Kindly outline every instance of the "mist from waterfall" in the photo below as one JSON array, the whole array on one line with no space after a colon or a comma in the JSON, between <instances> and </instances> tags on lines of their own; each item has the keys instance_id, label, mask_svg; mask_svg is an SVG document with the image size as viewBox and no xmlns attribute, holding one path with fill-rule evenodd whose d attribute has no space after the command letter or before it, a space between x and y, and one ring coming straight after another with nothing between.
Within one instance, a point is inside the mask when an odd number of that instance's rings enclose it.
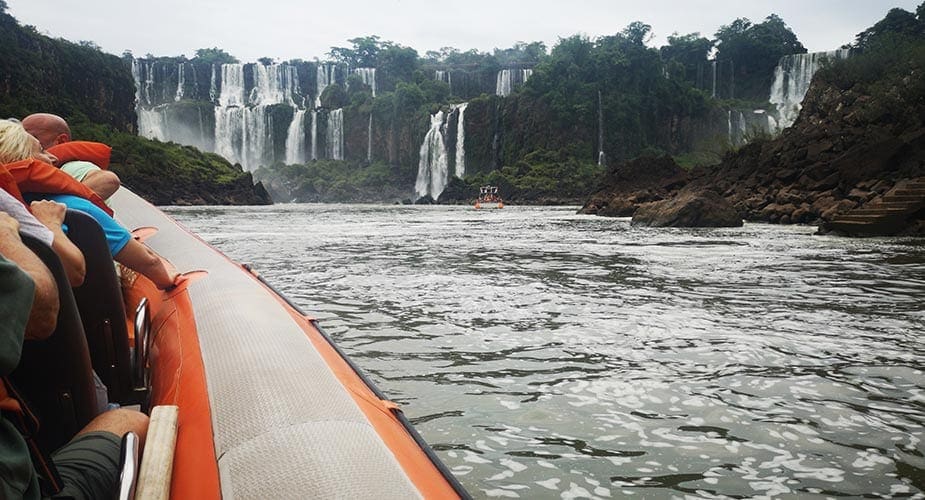
<instances>
[{"instance_id":1,"label":"mist from waterfall","mask_svg":"<svg viewBox=\"0 0 925 500\"><path fill-rule=\"evenodd\" d=\"M775 70L774 81L771 88L769 100L776 108L776 133L792 125L797 119L802 108L802 102L808 90L814 75L822 66L823 61L828 60L844 59L850 56L850 49L841 49L833 51L790 55L782 57Z\"/></svg>"},{"instance_id":2,"label":"mist from waterfall","mask_svg":"<svg viewBox=\"0 0 925 500\"><path fill-rule=\"evenodd\" d=\"M448 181L448 166L446 146L444 136L444 115L443 111L439 111L431 117L431 124L422 144L420 150L419 168L415 185L415 192L418 197L430 196L436 200L444 189Z\"/></svg>"}]
</instances>

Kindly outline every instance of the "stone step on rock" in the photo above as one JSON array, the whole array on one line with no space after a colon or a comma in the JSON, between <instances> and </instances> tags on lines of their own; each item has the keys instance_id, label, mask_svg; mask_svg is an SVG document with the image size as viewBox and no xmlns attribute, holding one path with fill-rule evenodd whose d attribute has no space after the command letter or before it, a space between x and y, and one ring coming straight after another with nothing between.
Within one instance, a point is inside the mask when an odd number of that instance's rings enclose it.
<instances>
[{"instance_id":1,"label":"stone step on rock","mask_svg":"<svg viewBox=\"0 0 925 500\"><path fill-rule=\"evenodd\" d=\"M922 198L925 197L925 189L911 188L907 186L907 187L899 189L894 189L887 195L904 196L910 196Z\"/></svg>"},{"instance_id":2,"label":"stone step on rock","mask_svg":"<svg viewBox=\"0 0 925 500\"><path fill-rule=\"evenodd\" d=\"M847 213L851 215L900 215L909 212L909 208L903 207L867 207L857 208Z\"/></svg>"},{"instance_id":3,"label":"stone step on rock","mask_svg":"<svg viewBox=\"0 0 925 500\"><path fill-rule=\"evenodd\" d=\"M903 226L903 221L892 218L888 218L876 222L866 221L850 221L833 220L823 225L825 232L835 232L853 236L867 236L888 235L895 234L901 230Z\"/></svg>"},{"instance_id":4,"label":"stone step on rock","mask_svg":"<svg viewBox=\"0 0 925 500\"><path fill-rule=\"evenodd\" d=\"M887 216L879 215L858 215L850 213L833 218L833 222L847 222L868 223L872 224L881 222L887 218Z\"/></svg>"},{"instance_id":5,"label":"stone step on rock","mask_svg":"<svg viewBox=\"0 0 925 500\"><path fill-rule=\"evenodd\" d=\"M922 196L916 196L900 195L889 194L882 196L884 197L880 200L884 203L903 202L925 202Z\"/></svg>"}]
</instances>

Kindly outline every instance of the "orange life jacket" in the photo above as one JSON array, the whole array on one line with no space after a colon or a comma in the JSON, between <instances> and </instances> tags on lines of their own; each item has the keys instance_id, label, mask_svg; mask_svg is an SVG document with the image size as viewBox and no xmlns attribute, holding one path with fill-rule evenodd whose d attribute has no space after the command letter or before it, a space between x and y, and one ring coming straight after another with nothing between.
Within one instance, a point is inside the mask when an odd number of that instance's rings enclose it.
<instances>
[{"instance_id":1,"label":"orange life jacket","mask_svg":"<svg viewBox=\"0 0 925 500\"><path fill-rule=\"evenodd\" d=\"M85 141L70 141L52 146L46 149L47 152L56 156L59 160L59 164L63 164L71 161L86 161L94 164L102 169L107 170L109 166L110 162L112 148L105 144L97 142Z\"/></svg>"},{"instance_id":2,"label":"orange life jacket","mask_svg":"<svg viewBox=\"0 0 925 500\"><path fill-rule=\"evenodd\" d=\"M17 182L4 165L0 165L0 189L4 190L26 206L28 206L23 197L19 189Z\"/></svg>"},{"instance_id":3,"label":"orange life jacket","mask_svg":"<svg viewBox=\"0 0 925 500\"><path fill-rule=\"evenodd\" d=\"M69 194L82 197L92 202L108 214L113 216L113 212L96 193L66 173L51 165L40 160L31 158L4 165L7 171L11 174L21 192L56 194Z\"/></svg>"}]
</instances>

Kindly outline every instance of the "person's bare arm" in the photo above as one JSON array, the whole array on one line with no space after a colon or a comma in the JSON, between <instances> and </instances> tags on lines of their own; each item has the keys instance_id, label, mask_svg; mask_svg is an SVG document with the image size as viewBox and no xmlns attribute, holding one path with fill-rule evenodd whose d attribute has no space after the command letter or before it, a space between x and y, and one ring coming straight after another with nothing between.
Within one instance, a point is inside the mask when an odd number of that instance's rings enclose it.
<instances>
[{"instance_id":1,"label":"person's bare arm","mask_svg":"<svg viewBox=\"0 0 925 500\"><path fill-rule=\"evenodd\" d=\"M164 260L148 247L135 239L131 239L125 246L114 258L118 262L150 279L159 289L166 289L173 285L178 275L176 269Z\"/></svg>"},{"instance_id":2,"label":"person's bare arm","mask_svg":"<svg viewBox=\"0 0 925 500\"><path fill-rule=\"evenodd\" d=\"M56 327L58 312L60 306L57 286L51 272L31 250L23 244L18 233L19 222L4 212L0 212L0 253L7 259L16 264L31 277L35 284L35 289L33 303L25 335L26 339L43 339L51 335Z\"/></svg>"},{"instance_id":3,"label":"person's bare arm","mask_svg":"<svg viewBox=\"0 0 925 500\"><path fill-rule=\"evenodd\" d=\"M82 183L99 195L102 199L106 200L120 188L121 182L118 176L113 172L106 170L93 170L83 178Z\"/></svg>"},{"instance_id":4,"label":"person's bare arm","mask_svg":"<svg viewBox=\"0 0 925 500\"><path fill-rule=\"evenodd\" d=\"M66 212L66 205L48 200L38 200L31 203L30 208L33 214L40 222L51 230L54 236L52 247L61 260L69 281L72 287L80 286L84 282L86 271L86 264L84 255L63 232L62 226Z\"/></svg>"}]
</instances>

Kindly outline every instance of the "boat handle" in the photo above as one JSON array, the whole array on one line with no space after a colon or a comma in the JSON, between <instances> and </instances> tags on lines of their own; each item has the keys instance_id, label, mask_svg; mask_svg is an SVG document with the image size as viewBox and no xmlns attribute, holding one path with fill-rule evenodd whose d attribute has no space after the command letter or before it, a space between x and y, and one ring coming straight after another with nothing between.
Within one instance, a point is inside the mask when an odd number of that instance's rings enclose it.
<instances>
[{"instance_id":1,"label":"boat handle","mask_svg":"<svg viewBox=\"0 0 925 500\"><path fill-rule=\"evenodd\" d=\"M147 298L142 298L135 311L134 331L134 360L133 358L134 380L136 390L140 390L147 389L150 383L148 366L148 352L150 344L149 336L150 332L150 315Z\"/></svg>"}]
</instances>

